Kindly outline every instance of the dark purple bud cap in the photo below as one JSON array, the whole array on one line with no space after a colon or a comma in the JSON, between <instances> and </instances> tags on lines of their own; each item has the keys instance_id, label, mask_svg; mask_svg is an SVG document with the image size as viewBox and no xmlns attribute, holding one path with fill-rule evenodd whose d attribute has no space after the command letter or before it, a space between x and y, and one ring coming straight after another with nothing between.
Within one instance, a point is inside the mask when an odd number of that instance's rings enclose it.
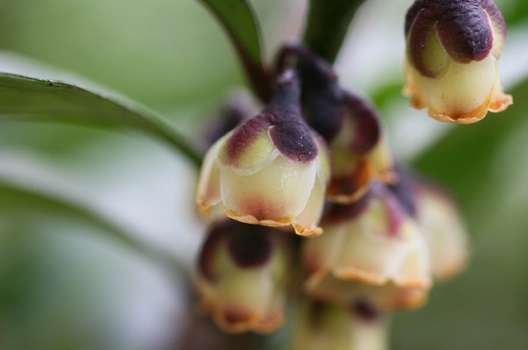
<instances>
[{"instance_id":1,"label":"dark purple bud cap","mask_svg":"<svg viewBox=\"0 0 528 350\"><path fill-rule=\"evenodd\" d=\"M268 228L259 226L243 224L238 222L234 226L228 238L228 248L230 255L233 260L239 267L244 268L256 267L264 265L269 259L272 253L273 245L271 234Z\"/></svg>"},{"instance_id":2,"label":"dark purple bud cap","mask_svg":"<svg viewBox=\"0 0 528 350\"><path fill-rule=\"evenodd\" d=\"M321 135L327 142L331 142L338 134L342 126L346 111L342 101L343 95L343 91L337 82L337 78L330 65L313 55L300 59L298 66L301 73L303 90L302 99L303 112L307 123Z\"/></svg>"},{"instance_id":3,"label":"dark purple bud cap","mask_svg":"<svg viewBox=\"0 0 528 350\"><path fill-rule=\"evenodd\" d=\"M488 16L479 1L458 1L446 6L446 8L438 18L437 29L440 40L449 55L455 60L461 63L468 63L472 61L479 61L485 58L491 51L493 44L493 30Z\"/></svg>"},{"instance_id":4,"label":"dark purple bud cap","mask_svg":"<svg viewBox=\"0 0 528 350\"><path fill-rule=\"evenodd\" d=\"M288 70L279 77L277 84L277 90L273 98L260 114L246 121L234 130L226 145L229 158L236 159L245 149L250 144L267 132L273 144L283 156L293 161L309 162L315 159L318 154L318 148L312 136L312 131L302 118L299 102L299 84L294 70Z\"/></svg>"},{"instance_id":5,"label":"dark purple bud cap","mask_svg":"<svg viewBox=\"0 0 528 350\"><path fill-rule=\"evenodd\" d=\"M293 70L288 70L279 77L277 91L273 99L263 111L268 117L272 126L269 131L272 142L282 155L290 160L303 162L307 163L315 159L318 154L318 148L312 136L312 132L302 117L299 103L300 93L299 83L296 75Z\"/></svg>"},{"instance_id":6,"label":"dark purple bud cap","mask_svg":"<svg viewBox=\"0 0 528 350\"><path fill-rule=\"evenodd\" d=\"M344 97L344 102L348 109L348 112L354 123L356 132L351 142L350 146L351 150L360 154L366 153L373 149L378 143L381 137L381 127L378 115L373 106L364 99L354 94L347 92Z\"/></svg>"},{"instance_id":7,"label":"dark purple bud cap","mask_svg":"<svg viewBox=\"0 0 528 350\"><path fill-rule=\"evenodd\" d=\"M405 27L405 33L408 37L408 48L411 60L417 70L425 76L433 77L437 75L441 67L432 67L429 61L431 53L430 40L431 36L436 36L446 53L454 60L460 63L468 63L472 61L479 61L488 56L493 46L493 28L489 18L503 19L500 13L492 1L472 0L417 0L407 12ZM504 24L503 20L497 22Z\"/></svg>"},{"instance_id":8,"label":"dark purple bud cap","mask_svg":"<svg viewBox=\"0 0 528 350\"><path fill-rule=\"evenodd\" d=\"M226 249L233 262L241 268L248 268L261 266L268 262L273 253L273 244L272 235L276 233L271 229L267 227L246 224L233 220L228 219L213 224L210 229L207 237L201 249L198 260L198 265L201 273L208 279L213 282L217 280L218 276L214 273L214 259L217 253L218 249Z\"/></svg>"},{"instance_id":9,"label":"dark purple bud cap","mask_svg":"<svg viewBox=\"0 0 528 350\"><path fill-rule=\"evenodd\" d=\"M357 153L365 153L369 151L378 143L381 133L379 120L375 109L365 100L356 95L342 89L338 83L337 77L329 64L312 54L300 57L298 66L302 76L303 95L302 100L304 115L309 125L313 128L330 144L337 136L342 129L345 118L351 118L356 132L350 141L350 149Z\"/></svg>"}]
</instances>

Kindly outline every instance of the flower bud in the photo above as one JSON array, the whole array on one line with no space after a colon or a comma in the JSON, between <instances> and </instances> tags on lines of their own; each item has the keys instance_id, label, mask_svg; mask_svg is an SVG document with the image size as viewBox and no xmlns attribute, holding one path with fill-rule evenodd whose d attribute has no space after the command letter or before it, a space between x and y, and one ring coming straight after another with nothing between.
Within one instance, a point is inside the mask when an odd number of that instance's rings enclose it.
<instances>
[{"instance_id":1,"label":"flower bud","mask_svg":"<svg viewBox=\"0 0 528 350\"><path fill-rule=\"evenodd\" d=\"M399 181L389 187L398 198L406 210L416 221L426 238L430 253L432 274L435 279L445 280L461 272L466 266L469 254L468 237L464 224L455 202L448 192L436 184L417 176L401 166L397 166L396 170Z\"/></svg>"},{"instance_id":2,"label":"flower bud","mask_svg":"<svg viewBox=\"0 0 528 350\"><path fill-rule=\"evenodd\" d=\"M387 349L387 323L384 316L366 303L358 302L345 307L306 300L300 305L294 326L291 343L291 350L317 350L321 349L344 350L352 349L357 350L365 349L372 350L380 350Z\"/></svg>"},{"instance_id":3,"label":"flower bud","mask_svg":"<svg viewBox=\"0 0 528 350\"><path fill-rule=\"evenodd\" d=\"M500 11L492 0L475 1L471 0L441 1L429 0L416 0L406 14L405 33L407 41L407 50L405 68L407 82L404 92L412 98L411 105L416 108L428 107L429 116L440 121L466 124L473 123L484 118L488 111L499 112L507 108L512 102L511 96L503 93L499 80L498 62L506 36L506 26Z\"/></svg>"},{"instance_id":4,"label":"flower bud","mask_svg":"<svg viewBox=\"0 0 528 350\"><path fill-rule=\"evenodd\" d=\"M281 76L276 95L262 113L246 121L215 143L208 152L204 160L199 182L197 200L199 207L206 210L222 202L228 217L241 222L269 226L280 226L293 225L297 234L304 235L318 234L322 232L317 225L321 215L324 202L324 196L329 175L329 163L324 141L309 128L302 119L299 104L299 87L291 70Z\"/></svg>"},{"instance_id":5,"label":"flower bud","mask_svg":"<svg viewBox=\"0 0 528 350\"><path fill-rule=\"evenodd\" d=\"M417 185L416 213L417 217L417 222L425 234L428 242L431 259L431 264L433 276L437 279L444 280L458 274L464 269L467 264L469 253L467 232L454 201L446 192L437 185L420 181Z\"/></svg>"},{"instance_id":6,"label":"flower bud","mask_svg":"<svg viewBox=\"0 0 528 350\"><path fill-rule=\"evenodd\" d=\"M299 56L299 68L302 75L303 87L302 104L305 117L309 125L324 137L329 147L332 158L331 180L327 189L327 199L341 203L350 203L360 198L367 190L372 180L385 181L391 181L392 157L382 133L380 120L373 106L358 96L342 89L338 83L337 78L330 65L304 47L285 48L285 50L294 50Z\"/></svg>"},{"instance_id":7,"label":"flower bud","mask_svg":"<svg viewBox=\"0 0 528 350\"><path fill-rule=\"evenodd\" d=\"M390 182L394 181L392 155L381 129L381 123L374 108L364 100L346 91L343 97L344 115L340 129L336 136L329 144L330 151L332 156L332 176L327 191L327 196L330 200L340 203L346 204L357 200L368 191L372 181L385 182Z\"/></svg>"},{"instance_id":8,"label":"flower bud","mask_svg":"<svg viewBox=\"0 0 528 350\"><path fill-rule=\"evenodd\" d=\"M309 275L306 284L307 291L314 296L337 302L348 302L362 296L379 307L386 309L396 309L416 307L422 303L431 284L429 254L425 238L416 223L404 210L396 197L381 184L376 184L362 199L350 205L333 204L322 223L326 234L306 241L303 247L303 264Z\"/></svg>"},{"instance_id":9,"label":"flower bud","mask_svg":"<svg viewBox=\"0 0 528 350\"><path fill-rule=\"evenodd\" d=\"M211 313L218 326L228 332L252 331L266 333L277 329L283 322L284 317L283 312L290 267L292 263L293 249L289 240L291 236L266 227L248 225L228 219L211 227L207 239L201 249L198 262L199 268L195 283L200 299L201 308Z\"/></svg>"}]
</instances>

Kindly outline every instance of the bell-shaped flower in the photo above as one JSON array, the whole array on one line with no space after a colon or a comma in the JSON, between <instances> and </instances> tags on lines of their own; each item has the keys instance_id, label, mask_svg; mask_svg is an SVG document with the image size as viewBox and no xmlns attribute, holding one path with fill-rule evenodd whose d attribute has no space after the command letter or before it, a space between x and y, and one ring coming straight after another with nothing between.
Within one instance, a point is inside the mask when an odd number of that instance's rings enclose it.
<instances>
[{"instance_id":1,"label":"bell-shaped flower","mask_svg":"<svg viewBox=\"0 0 528 350\"><path fill-rule=\"evenodd\" d=\"M459 211L453 199L441 188L437 185L423 181L417 182L416 197L416 219L419 225L426 236L429 247L431 259L431 265L433 276L437 279L444 280L460 273L466 267L469 254L469 248L468 237L464 223L460 216Z\"/></svg>"},{"instance_id":2,"label":"bell-shaped flower","mask_svg":"<svg viewBox=\"0 0 528 350\"><path fill-rule=\"evenodd\" d=\"M343 89L338 83L337 78L330 65L303 46L288 46L283 49L282 58L287 57L288 53L297 57L303 84L302 105L304 115L309 125L317 131L325 140L329 147L332 158L331 167L331 178L327 190L327 199L341 203L350 203L360 198L368 189L372 180L387 182L393 181L392 167L393 165L392 156L382 132L381 122L374 107L364 99Z\"/></svg>"},{"instance_id":3,"label":"bell-shaped flower","mask_svg":"<svg viewBox=\"0 0 528 350\"><path fill-rule=\"evenodd\" d=\"M469 245L467 232L459 211L453 198L447 191L437 184L418 176L398 165L396 170L399 181L389 187L398 198L408 213L413 217L424 234L428 243L431 261L431 268L434 279L445 280L459 273L465 268L469 255Z\"/></svg>"},{"instance_id":4,"label":"bell-shaped flower","mask_svg":"<svg viewBox=\"0 0 528 350\"><path fill-rule=\"evenodd\" d=\"M381 184L374 184L366 195L358 201L350 205L332 204L322 223L325 230L325 235L307 240L303 243L303 263L308 275L305 288L310 294L322 299L347 303L360 297L383 309L399 309L416 307L422 303L431 284L431 277L429 252L425 237L414 220L406 212L395 195Z\"/></svg>"},{"instance_id":5,"label":"bell-shaped flower","mask_svg":"<svg viewBox=\"0 0 528 350\"><path fill-rule=\"evenodd\" d=\"M206 210L218 204L222 204L228 217L245 223L269 226L280 226L293 225L297 234L304 235L318 234L322 232L318 225L324 203L324 198L329 175L329 162L325 142L306 125L302 118L299 103L299 86L293 71L287 71L279 79L277 93L261 114L244 122L213 145L205 157L198 186L197 202L200 208Z\"/></svg>"},{"instance_id":6,"label":"bell-shaped flower","mask_svg":"<svg viewBox=\"0 0 528 350\"><path fill-rule=\"evenodd\" d=\"M332 164L331 179L327 191L327 198L339 203L347 204L357 200L366 193L373 181L390 183L394 180L392 155L381 129L381 123L374 108L367 101L345 91L342 99L343 107L343 114L342 123L334 139L328 142L332 158Z\"/></svg>"},{"instance_id":7,"label":"bell-shaped flower","mask_svg":"<svg viewBox=\"0 0 528 350\"><path fill-rule=\"evenodd\" d=\"M507 108L512 102L511 96L504 94L499 80L498 63L506 36L506 26L500 11L492 0L475 1L471 0L448 1L416 0L407 13L405 27L407 46L405 65L405 73L407 82L404 92L412 98L411 105L416 108L428 107L428 112L431 117L440 121L464 124L474 123L484 118L488 111L499 112Z\"/></svg>"},{"instance_id":8,"label":"bell-shaped flower","mask_svg":"<svg viewBox=\"0 0 528 350\"><path fill-rule=\"evenodd\" d=\"M383 350L388 349L387 322L383 314L364 302L358 302L345 307L314 301L304 300L298 308L291 336L291 350L318 350L322 349L343 350L362 350Z\"/></svg>"},{"instance_id":9,"label":"bell-shaped flower","mask_svg":"<svg viewBox=\"0 0 528 350\"><path fill-rule=\"evenodd\" d=\"M211 314L219 327L228 332L237 332L251 331L263 333L274 331L283 324L286 293L294 254L291 240L293 236L287 235L272 228L249 225L227 219L212 226L199 254L198 269L195 283L200 299L200 307Z\"/></svg>"}]
</instances>

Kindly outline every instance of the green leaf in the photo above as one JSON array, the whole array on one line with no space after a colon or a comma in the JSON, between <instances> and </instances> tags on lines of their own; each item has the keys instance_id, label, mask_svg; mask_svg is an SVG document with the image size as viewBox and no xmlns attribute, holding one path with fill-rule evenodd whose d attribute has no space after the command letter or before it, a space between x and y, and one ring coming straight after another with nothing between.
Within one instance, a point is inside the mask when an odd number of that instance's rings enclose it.
<instances>
[{"instance_id":1,"label":"green leaf","mask_svg":"<svg viewBox=\"0 0 528 350\"><path fill-rule=\"evenodd\" d=\"M98 232L134 252L168 269L171 274L178 270L183 271L183 266L172 254L159 248L153 246L137 238L135 234L127 231L108 218L102 213L70 195L51 189L43 182L20 180L20 176L4 171L0 171L0 213L9 217L19 216L24 220L37 221L44 217L54 216L58 218L67 218L95 226Z\"/></svg>"},{"instance_id":2,"label":"green leaf","mask_svg":"<svg viewBox=\"0 0 528 350\"><path fill-rule=\"evenodd\" d=\"M178 134L175 130L160 118L152 113L132 104L119 101L68 83L51 80L45 80L6 73L0 73L0 120L16 120L66 122L95 124L122 127L146 133L166 142L175 149L183 154L198 166L201 162L201 157L189 144L182 135Z\"/></svg>"},{"instance_id":3,"label":"green leaf","mask_svg":"<svg viewBox=\"0 0 528 350\"><path fill-rule=\"evenodd\" d=\"M508 0L504 4L498 3L499 7L501 10L505 19L506 23L510 26L518 24L525 22L528 14L528 3L524 0Z\"/></svg>"},{"instance_id":4,"label":"green leaf","mask_svg":"<svg viewBox=\"0 0 528 350\"><path fill-rule=\"evenodd\" d=\"M349 26L357 10L364 0L311 0L304 40L309 47L327 61L332 62L336 59L343 42L348 31Z\"/></svg>"},{"instance_id":5,"label":"green leaf","mask_svg":"<svg viewBox=\"0 0 528 350\"><path fill-rule=\"evenodd\" d=\"M198 0L203 4L215 15L228 34L234 46L253 89L256 94L264 101L269 100L271 93L271 86L267 64L264 62L259 28L253 11L248 1L244 0Z\"/></svg>"}]
</instances>

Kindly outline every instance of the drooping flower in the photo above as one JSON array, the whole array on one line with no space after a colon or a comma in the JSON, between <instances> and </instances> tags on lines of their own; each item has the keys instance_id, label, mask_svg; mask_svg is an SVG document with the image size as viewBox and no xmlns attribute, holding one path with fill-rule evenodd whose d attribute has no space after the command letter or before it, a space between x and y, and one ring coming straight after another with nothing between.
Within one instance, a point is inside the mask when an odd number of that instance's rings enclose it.
<instances>
[{"instance_id":1,"label":"drooping flower","mask_svg":"<svg viewBox=\"0 0 528 350\"><path fill-rule=\"evenodd\" d=\"M440 121L464 124L474 123L484 118L488 111L499 112L507 108L512 102L511 96L503 93L499 80L498 63L506 36L506 26L500 11L492 0L460 0L454 1L416 0L407 13L405 27L407 50L404 70L407 82L404 92L411 97L411 105L419 109L428 107L428 112L431 117Z\"/></svg>"},{"instance_id":2,"label":"drooping flower","mask_svg":"<svg viewBox=\"0 0 528 350\"><path fill-rule=\"evenodd\" d=\"M446 280L458 274L465 268L469 255L469 241L465 226L455 202L449 193L439 185L428 180L420 177L401 167L396 166L399 182L389 187L396 194L408 212L415 220L426 237L430 252L432 273L434 278L438 280Z\"/></svg>"},{"instance_id":3,"label":"drooping flower","mask_svg":"<svg viewBox=\"0 0 528 350\"><path fill-rule=\"evenodd\" d=\"M463 222L454 201L447 193L437 186L422 181L418 184L417 195L417 220L419 225L425 234L430 248L432 272L434 277L441 280L447 279L460 273L466 266L469 254L468 236Z\"/></svg>"},{"instance_id":4,"label":"drooping flower","mask_svg":"<svg viewBox=\"0 0 528 350\"><path fill-rule=\"evenodd\" d=\"M343 107L343 117L341 126L335 138L328 144L332 157L332 166L331 177L326 196L333 201L346 204L357 200L367 192L373 181L392 182L394 178L392 170L393 166L392 154L388 146L386 138L381 129L381 123L373 107L366 101L353 94L345 92L342 99Z\"/></svg>"},{"instance_id":5,"label":"drooping flower","mask_svg":"<svg viewBox=\"0 0 528 350\"><path fill-rule=\"evenodd\" d=\"M414 308L422 304L431 285L431 274L428 248L425 237L414 220L408 215L395 196L383 185L375 184L365 196L351 205L333 204L322 223L326 234L306 241L303 246L303 264L308 273L306 289L310 295L324 300L346 304L359 298L365 300L381 309L389 310Z\"/></svg>"},{"instance_id":6,"label":"drooping flower","mask_svg":"<svg viewBox=\"0 0 528 350\"><path fill-rule=\"evenodd\" d=\"M203 245L199 256L197 277L195 283L200 299L200 306L206 311L212 314L214 321L225 331L239 333L247 330L263 333L271 332L283 324L286 291L291 275L291 267L293 255L291 236L267 227L248 225L227 219L212 226Z\"/></svg>"},{"instance_id":7,"label":"drooping flower","mask_svg":"<svg viewBox=\"0 0 528 350\"><path fill-rule=\"evenodd\" d=\"M294 72L288 69L279 79L277 92L274 98L260 114L246 121L215 143L207 153L201 173L198 187L197 202L200 208L206 210L220 203L224 206L227 216L237 221L268 226L280 226L293 225L297 234L304 235L318 234L322 232L317 225L321 215L324 202L324 196L329 175L329 163L324 141L306 125L302 118L299 103L299 87Z\"/></svg>"},{"instance_id":8,"label":"drooping flower","mask_svg":"<svg viewBox=\"0 0 528 350\"><path fill-rule=\"evenodd\" d=\"M347 306L340 306L314 301L304 300L298 308L291 338L291 350L308 350L331 349L335 350L356 349L381 350L387 349L387 323L384 315L368 304L361 301L358 301Z\"/></svg>"},{"instance_id":9,"label":"drooping flower","mask_svg":"<svg viewBox=\"0 0 528 350\"><path fill-rule=\"evenodd\" d=\"M371 181L391 181L393 161L384 136L382 130L381 122L373 106L364 99L342 88L339 84L336 76L331 66L308 49L301 45L292 45L284 47L279 60L287 61L290 55L298 60L298 67L302 77L302 101L303 113L308 124L318 132L325 140L329 147L332 159L331 166L331 178L327 190L327 199L342 203L350 203L360 198L368 189Z\"/></svg>"}]
</instances>

